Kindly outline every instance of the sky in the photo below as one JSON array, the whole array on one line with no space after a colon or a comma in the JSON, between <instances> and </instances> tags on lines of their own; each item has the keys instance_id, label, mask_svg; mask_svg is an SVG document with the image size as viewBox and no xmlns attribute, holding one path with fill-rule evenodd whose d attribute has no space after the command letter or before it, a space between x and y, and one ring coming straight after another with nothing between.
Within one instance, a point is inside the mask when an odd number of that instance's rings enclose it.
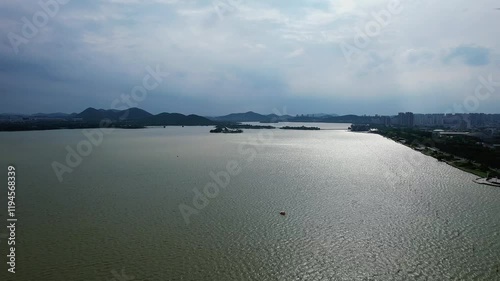
<instances>
[{"instance_id":1,"label":"sky","mask_svg":"<svg viewBox=\"0 0 500 281\"><path fill-rule=\"evenodd\" d=\"M0 2L0 113L80 112L89 107L109 109L125 104L139 107L154 113L166 112L193 113L208 116L250 111L265 113L277 112L290 114L321 113L350 114L396 114L402 110L420 113L454 112L476 113L500 113L500 38L497 33L500 22L500 3L495 0L474 1L466 0L305 0L297 1L225 0L205 1L183 0L18 0Z\"/></svg>"}]
</instances>

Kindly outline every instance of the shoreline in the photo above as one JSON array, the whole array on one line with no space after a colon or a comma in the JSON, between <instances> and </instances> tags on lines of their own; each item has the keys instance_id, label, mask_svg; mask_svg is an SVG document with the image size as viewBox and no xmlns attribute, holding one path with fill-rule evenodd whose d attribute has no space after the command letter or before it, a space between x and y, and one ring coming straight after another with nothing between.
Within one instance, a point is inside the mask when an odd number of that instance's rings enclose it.
<instances>
[{"instance_id":1,"label":"shoreline","mask_svg":"<svg viewBox=\"0 0 500 281\"><path fill-rule=\"evenodd\" d=\"M500 182L498 183L488 181L487 178L478 178L472 181L476 182L474 183L486 185L490 186L499 187L500 187Z\"/></svg>"},{"instance_id":2,"label":"shoreline","mask_svg":"<svg viewBox=\"0 0 500 281\"><path fill-rule=\"evenodd\" d=\"M473 180L474 183L479 184L491 186L500 187L500 184L492 183L486 180L487 173L476 169L467 168L459 165L454 161L450 161L442 159L440 159L433 155L429 151L428 146L423 149L417 149L409 145L385 136L380 134L379 135L396 143L400 144L409 148L416 151L420 152L420 153L435 159L457 169L470 174L479 177ZM456 158L459 158L454 155L448 154ZM362 132L365 133L372 133L370 132Z\"/></svg>"}]
</instances>

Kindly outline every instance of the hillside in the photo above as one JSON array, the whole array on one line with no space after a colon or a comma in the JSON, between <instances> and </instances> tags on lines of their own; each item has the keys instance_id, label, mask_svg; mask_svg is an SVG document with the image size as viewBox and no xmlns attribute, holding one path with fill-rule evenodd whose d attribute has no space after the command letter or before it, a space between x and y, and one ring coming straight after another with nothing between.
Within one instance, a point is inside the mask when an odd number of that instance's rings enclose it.
<instances>
[{"instance_id":1,"label":"hillside","mask_svg":"<svg viewBox=\"0 0 500 281\"><path fill-rule=\"evenodd\" d=\"M144 110L137 108L132 108L125 110L111 110L97 109L89 107L76 116L81 118L85 121L97 121L107 119L114 121L118 121L135 120L143 119L152 116L152 114Z\"/></svg>"},{"instance_id":2,"label":"hillside","mask_svg":"<svg viewBox=\"0 0 500 281\"><path fill-rule=\"evenodd\" d=\"M211 118L211 119L216 121L233 122L266 122L283 120L283 121L288 119L292 117L287 115L283 116L279 116L275 114L264 115L250 111L249 112L243 113L233 113L228 115L215 117Z\"/></svg>"}]
</instances>

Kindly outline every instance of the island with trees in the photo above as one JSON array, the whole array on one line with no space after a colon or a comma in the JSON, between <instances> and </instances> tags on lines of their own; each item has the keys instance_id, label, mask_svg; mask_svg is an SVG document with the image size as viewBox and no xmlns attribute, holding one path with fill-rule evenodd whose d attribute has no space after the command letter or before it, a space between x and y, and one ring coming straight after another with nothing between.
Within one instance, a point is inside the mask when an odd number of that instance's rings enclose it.
<instances>
[{"instance_id":1,"label":"island with trees","mask_svg":"<svg viewBox=\"0 0 500 281\"><path fill-rule=\"evenodd\" d=\"M238 129L232 129L222 125L217 125L214 130L210 130L210 133L242 133L243 131L244 130Z\"/></svg>"},{"instance_id":2,"label":"island with trees","mask_svg":"<svg viewBox=\"0 0 500 281\"><path fill-rule=\"evenodd\" d=\"M283 126L285 127L281 127L280 129L287 130L320 130L320 128L318 127L312 127L300 126L296 127L290 126Z\"/></svg>"},{"instance_id":3,"label":"island with trees","mask_svg":"<svg viewBox=\"0 0 500 281\"><path fill-rule=\"evenodd\" d=\"M222 124L228 128L235 129L275 129L275 127L274 126L266 125L257 125L245 124L241 124L235 123L237 124L229 123L227 124Z\"/></svg>"}]
</instances>

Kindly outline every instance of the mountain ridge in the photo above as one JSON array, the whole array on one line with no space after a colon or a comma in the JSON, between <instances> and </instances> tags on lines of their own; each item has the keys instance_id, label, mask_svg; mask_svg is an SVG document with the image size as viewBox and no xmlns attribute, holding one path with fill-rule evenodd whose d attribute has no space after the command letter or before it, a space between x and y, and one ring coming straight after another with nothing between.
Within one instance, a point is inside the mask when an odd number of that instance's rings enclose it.
<instances>
[{"instance_id":1,"label":"mountain ridge","mask_svg":"<svg viewBox=\"0 0 500 281\"><path fill-rule=\"evenodd\" d=\"M208 118L215 121L232 122L268 122L281 121L285 121L293 117L289 115L285 115L279 116L275 114L271 114L265 115L257 113L252 111L250 111L243 113L231 113L227 115Z\"/></svg>"}]
</instances>

